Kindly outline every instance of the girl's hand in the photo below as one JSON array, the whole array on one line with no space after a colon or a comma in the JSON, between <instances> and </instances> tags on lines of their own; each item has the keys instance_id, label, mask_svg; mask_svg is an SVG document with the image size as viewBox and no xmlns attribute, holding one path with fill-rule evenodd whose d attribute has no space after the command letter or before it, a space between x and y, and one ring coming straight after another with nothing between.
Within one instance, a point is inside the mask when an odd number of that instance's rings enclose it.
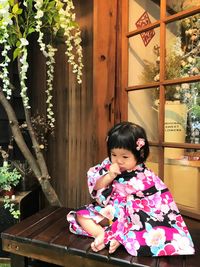
<instances>
[{"instance_id":1,"label":"girl's hand","mask_svg":"<svg viewBox=\"0 0 200 267\"><path fill-rule=\"evenodd\" d=\"M121 173L120 169L117 163L114 163L113 165L112 163L109 169L108 173L107 173L103 176L99 178L96 182L95 186L94 187L95 190L99 190L100 189L105 188L109 185L111 184L118 174L122 174Z\"/></svg>"},{"instance_id":2,"label":"girl's hand","mask_svg":"<svg viewBox=\"0 0 200 267\"><path fill-rule=\"evenodd\" d=\"M121 174L121 172L118 164L117 163L113 163L113 165L112 163L109 169L109 172L108 173L113 180L115 179L117 175Z\"/></svg>"}]
</instances>

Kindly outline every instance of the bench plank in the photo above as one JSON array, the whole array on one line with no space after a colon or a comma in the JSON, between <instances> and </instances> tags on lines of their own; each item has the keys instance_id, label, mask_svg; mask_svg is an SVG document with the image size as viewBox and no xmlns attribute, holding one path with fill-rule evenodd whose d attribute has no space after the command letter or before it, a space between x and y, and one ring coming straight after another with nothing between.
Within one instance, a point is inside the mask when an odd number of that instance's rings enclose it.
<instances>
[{"instance_id":1,"label":"bench plank","mask_svg":"<svg viewBox=\"0 0 200 267\"><path fill-rule=\"evenodd\" d=\"M146 257L133 257L131 264L133 265L135 264L137 266L146 266L157 267L158 265L159 260L158 258Z\"/></svg>"},{"instance_id":2,"label":"bench plank","mask_svg":"<svg viewBox=\"0 0 200 267\"><path fill-rule=\"evenodd\" d=\"M12 266L22 267L26 267L26 260L22 257L27 257L59 265L60 266L92 267L127 266L131 267L135 266L146 267L181 267L185 266L190 267L199 266L194 264L200 263L200 239L199 230L200 222L186 218L186 221L194 242L196 251L196 256L190 256L152 257L134 257L128 254L124 248L120 246L115 253L109 255L107 247L98 253L92 251L90 245L93 239L89 237L75 235L69 232L69 226L66 220L66 215L69 211L69 209L61 207L62 208L49 207L11 227L1 234L3 249L13 254L11 258Z\"/></svg>"},{"instance_id":3,"label":"bench plank","mask_svg":"<svg viewBox=\"0 0 200 267\"><path fill-rule=\"evenodd\" d=\"M43 242L51 242L51 240L55 238L55 236L59 235L62 230L66 229L66 215L65 210L62 210L55 219L55 223L54 221L50 223L46 224L46 221L45 224L46 226L44 230L38 232L38 229L37 232L33 232L32 237L35 240L39 240ZM58 217L59 215L59 219Z\"/></svg>"},{"instance_id":4,"label":"bench plank","mask_svg":"<svg viewBox=\"0 0 200 267\"><path fill-rule=\"evenodd\" d=\"M186 265L187 267L200 266L200 227L197 229L191 230L191 234L193 239L196 252L195 257L193 256L187 256L186 259Z\"/></svg>"},{"instance_id":5,"label":"bench plank","mask_svg":"<svg viewBox=\"0 0 200 267\"><path fill-rule=\"evenodd\" d=\"M39 222L42 218L42 220L47 216L56 210L58 209L55 207L49 207L47 208L42 210L31 216L27 218L25 219L27 220L22 220L21 222L14 225L10 227L8 228L10 229L5 230L3 235L8 238L9 238L9 235L13 236L14 235L21 235L19 234L25 230L23 229L25 229L31 225L35 225L34 224Z\"/></svg>"},{"instance_id":6,"label":"bench plank","mask_svg":"<svg viewBox=\"0 0 200 267\"><path fill-rule=\"evenodd\" d=\"M69 246L74 240L77 240L77 236L76 236L68 231L68 229L64 228L66 229L61 230L60 234L55 237L55 238L51 240L50 244L55 247L65 247L67 250Z\"/></svg>"},{"instance_id":7,"label":"bench plank","mask_svg":"<svg viewBox=\"0 0 200 267\"><path fill-rule=\"evenodd\" d=\"M132 261L133 257L134 256L132 256L126 252L126 250L122 247L120 247L117 251L112 254L109 255L110 259L113 263L117 264L120 258L121 263L124 264L128 264L130 265Z\"/></svg>"},{"instance_id":8,"label":"bench plank","mask_svg":"<svg viewBox=\"0 0 200 267\"><path fill-rule=\"evenodd\" d=\"M173 256L169 257L161 257L159 260L159 267L181 267L186 266L185 263L185 258L187 257L183 256Z\"/></svg>"},{"instance_id":9,"label":"bench plank","mask_svg":"<svg viewBox=\"0 0 200 267\"><path fill-rule=\"evenodd\" d=\"M90 249L91 239L87 237L81 236L79 236L78 240L79 240L77 243L77 239L75 239L69 244L68 251L73 254L80 255L82 256L83 255L87 254L87 251Z\"/></svg>"},{"instance_id":10,"label":"bench plank","mask_svg":"<svg viewBox=\"0 0 200 267\"><path fill-rule=\"evenodd\" d=\"M56 221L60 219L61 217L65 216L65 210L61 209L63 208L59 208L49 214L48 216L44 217L37 222L33 223L35 224L30 223L30 225L22 231L20 233L16 234L16 239L18 235L21 239L22 238L32 239L44 231Z\"/></svg>"},{"instance_id":11,"label":"bench plank","mask_svg":"<svg viewBox=\"0 0 200 267\"><path fill-rule=\"evenodd\" d=\"M102 260L108 261L109 259L109 254L107 249L104 249L98 252L99 253L92 251L90 248L88 251L88 255L87 253L88 257L89 257Z\"/></svg>"}]
</instances>

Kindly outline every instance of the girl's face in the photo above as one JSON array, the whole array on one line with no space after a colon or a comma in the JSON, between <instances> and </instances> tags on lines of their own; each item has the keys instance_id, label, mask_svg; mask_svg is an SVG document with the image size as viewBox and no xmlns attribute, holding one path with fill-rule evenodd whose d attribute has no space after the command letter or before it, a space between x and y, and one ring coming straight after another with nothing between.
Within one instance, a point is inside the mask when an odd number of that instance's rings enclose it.
<instances>
[{"instance_id":1,"label":"girl's face","mask_svg":"<svg viewBox=\"0 0 200 267\"><path fill-rule=\"evenodd\" d=\"M117 163L119 166L121 172L126 171L130 171L134 169L136 167L137 163L136 159L132 152L128 150L121 148L115 148L111 150L111 162L113 163Z\"/></svg>"}]
</instances>

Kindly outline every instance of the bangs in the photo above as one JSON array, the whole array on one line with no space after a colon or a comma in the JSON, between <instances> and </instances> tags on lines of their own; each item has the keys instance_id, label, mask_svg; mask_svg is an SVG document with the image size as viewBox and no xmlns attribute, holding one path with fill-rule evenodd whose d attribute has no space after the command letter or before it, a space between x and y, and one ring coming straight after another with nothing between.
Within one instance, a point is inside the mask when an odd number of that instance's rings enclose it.
<instances>
[{"instance_id":1,"label":"bangs","mask_svg":"<svg viewBox=\"0 0 200 267\"><path fill-rule=\"evenodd\" d=\"M131 151L133 150L134 146L134 144L135 140L133 140L133 136L129 134L124 135L124 134L117 133L112 135L112 138L109 138L108 141L107 146L108 144L108 150L109 156L111 151L111 150L115 148L120 148L125 149Z\"/></svg>"}]
</instances>

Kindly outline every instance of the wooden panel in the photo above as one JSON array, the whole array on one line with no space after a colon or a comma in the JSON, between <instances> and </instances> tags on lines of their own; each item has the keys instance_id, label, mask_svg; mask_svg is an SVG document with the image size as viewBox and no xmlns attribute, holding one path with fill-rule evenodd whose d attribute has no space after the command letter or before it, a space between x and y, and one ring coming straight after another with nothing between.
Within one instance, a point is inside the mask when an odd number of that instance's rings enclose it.
<instances>
[{"instance_id":1,"label":"wooden panel","mask_svg":"<svg viewBox=\"0 0 200 267\"><path fill-rule=\"evenodd\" d=\"M69 110L68 97L69 71L68 66L66 63L65 48L65 44L58 44L58 50L56 54L56 58L54 82L54 89L53 93L55 120L56 118L54 136L49 137L49 142L47 158L48 162L49 171L52 178L52 183L54 186L55 190L59 196L61 202L65 205L66 195L68 194L67 183L67 170L70 162L66 152L68 147L68 142L67 138L68 130L68 114Z\"/></svg>"},{"instance_id":2,"label":"wooden panel","mask_svg":"<svg viewBox=\"0 0 200 267\"><path fill-rule=\"evenodd\" d=\"M105 0L101 1L92 1L88 0L83 3L79 1L74 1L76 9L76 17L82 31L83 61L84 65L83 74L83 82L81 86L77 86L75 78L71 73L67 66L63 61L64 56L64 46L60 47L56 57L55 84L56 88L55 95L56 121L56 127L55 138L50 140L50 149L48 153L48 160L53 183L63 205L71 207L77 207L89 202L89 197L87 185L86 174L87 170L106 156L106 148L105 139L107 131L113 123L113 113L109 116L108 111L113 108L112 103L114 95L115 78L116 20L116 0L109 1ZM103 25L107 25L107 31Z\"/></svg>"},{"instance_id":3,"label":"wooden panel","mask_svg":"<svg viewBox=\"0 0 200 267\"><path fill-rule=\"evenodd\" d=\"M97 1L99 0L94 0L94 57L93 61L94 67L94 73L93 77L94 81L94 102L95 106L94 115L94 126L96 130L96 134L98 138L97 142L96 161L98 161L107 155L105 141L108 129L113 125L114 121L114 116L113 111L114 107L115 87L116 83L115 76L116 52L116 31L117 9L117 1L111 1L105 0Z\"/></svg>"},{"instance_id":4,"label":"wooden panel","mask_svg":"<svg viewBox=\"0 0 200 267\"><path fill-rule=\"evenodd\" d=\"M56 56L55 83L56 90L54 95L55 103L56 125L55 137L50 139L50 147L48 153L48 163L56 192L57 192L63 205L72 207L76 207L88 201L88 192L86 180L86 173L88 169L92 164L93 157L95 149L95 138L93 132L93 110L92 59L92 35L92 16L93 4L88 0L82 4L78 1L74 1L77 19L82 31L83 49L83 62L84 66L83 73L83 82L81 86L77 84L75 78L72 74L70 69L64 60L65 56L65 46L60 44L59 50Z\"/></svg>"},{"instance_id":5,"label":"wooden panel","mask_svg":"<svg viewBox=\"0 0 200 267\"><path fill-rule=\"evenodd\" d=\"M86 173L89 168L103 159L106 155L106 147L105 140L108 129L114 124L114 102L116 79L115 80L116 58L116 32L117 10L117 0L104 0L100 1L94 0L86 0L84 1L74 0L77 22L79 23L82 33L83 61L84 66L83 71L83 81L82 85L78 85L65 59L65 44L59 44L56 56L54 87L53 95L54 97L54 109L56 120L56 124L55 135L48 138L48 150L46 154L52 183L63 205L70 207L78 207L90 201L87 185L86 177ZM31 62L32 83L31 87L33 90L32 94L33 110L45 114L45 107L43 87L45 86L45 62L36 44L33 44Z\"/></svg>"},{"instance_id":6,"label":"wooden panel","mask_svg":"<svg viewBox=\"0 0 200 267\"><path fill-rule=\"evenodd\" d=\"M92 63L93 49L93 31L92 27L93 13L93 2L88 0L83 3L80 1L75 1L77 20L82 30L83 62L84 66L83 73L83 80L81 86L77 86L74 78L70 76L68 96L68 104L69 108L68 117L68 130L66 138L68 141L67 158L69 159L69 163L67 173L67 185L66 204L70 207L77 207L89 201L89 198L86 179L86 173L89 167L92 163L93 154L95 150L95 141L93 125L93 90L92 77L93 73L92 69L93 67Z\"/></svg>"}]
</instances>

